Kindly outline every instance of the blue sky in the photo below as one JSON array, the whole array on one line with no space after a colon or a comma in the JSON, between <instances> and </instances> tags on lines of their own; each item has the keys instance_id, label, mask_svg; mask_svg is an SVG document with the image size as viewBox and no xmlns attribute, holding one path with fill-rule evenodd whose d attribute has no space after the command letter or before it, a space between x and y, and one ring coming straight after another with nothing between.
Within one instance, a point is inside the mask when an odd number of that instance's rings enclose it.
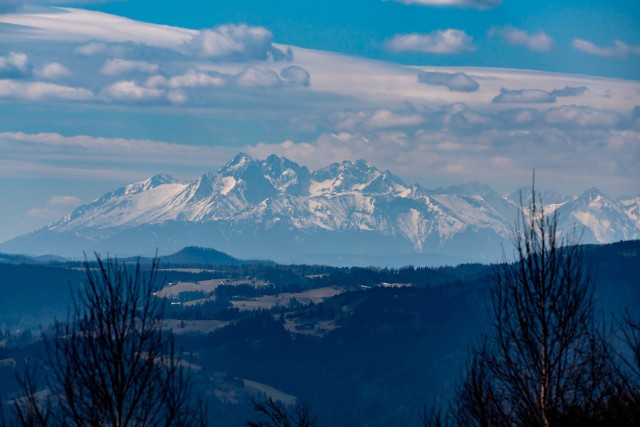
<instances>
[{"instance_id":1,"label":"blue sky","mask_svg":"<svg viewBox=\"0 0 640 427\"><path fill-rule=\"evenodd\" d=\"M312 168L347 159L364 159L407 180L431 188L479 180L505 193L527 183L534 167L541 186L574 195L593 185L615 197L640 194L640 1L411 0L318 2L247 0L228 2L135 0L111 1L0 0L0 223L0 241L41 227L109 190L164 171L186 180L221 166L240 150L260 159L275 152Z\"/></svg>"}]
</instances>

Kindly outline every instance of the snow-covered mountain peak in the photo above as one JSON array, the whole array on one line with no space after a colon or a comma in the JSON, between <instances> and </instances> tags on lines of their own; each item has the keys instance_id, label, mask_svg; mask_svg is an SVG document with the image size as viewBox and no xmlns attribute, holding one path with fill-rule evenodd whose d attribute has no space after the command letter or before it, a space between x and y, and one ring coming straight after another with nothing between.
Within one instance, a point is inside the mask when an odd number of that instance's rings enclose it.
<instances>
[{"instance_id":1,"label":"snow-covered mountain peak","mask_svg":"<svg viewBox=\"0 0 640 427\"><path fill-rule=\"evenodd\" d=\"M578 197L563 204L557 210L559 221L559 228L567 230L579 225L585 233L586 243L596 242L603 243L636 238L640 237L640 229L632 218L628 215L623 206L612 199L599 189L593 187L586 190Z\"/></svg>"},{"instance_id":2,"label":"snow-covered mountain peak","mask_svg":"<svg viewBox=\"0 0 640 427\"><path fill-rule=\"evenodd\" d=\"M371 180L362 190L364 193L381 194L403 194L409 189L405 183L388 171L385 171Z\"/></svg>"},{"instance_id":3,"label":"snow-covered mountain peak","mask_svg":"<svg viewBox=\"0 0 640 427\"><path fill-rule=\"evenodd\" d=\"M264 175L277 190L296 195L304 195L308 194L308 190L310 183L311 174L309 169L294 162L286 158L273 155L271 155L260 164Z\"/></svg>"},{"instance_id":4,"label":"snow-covered mountain peak","mask_svg":"<svg viewBox=\"0 0 640 427\"><path fill-rule=\"evenodd\" d=\"M630 219L635 222L640 230L640 195L639 195L635 197L621 197L618 201L622 206L625 212Z\"/></svg>"},{"instance_id":5,"label":"snow-covered mountain peak","mask_svg":"<svg viewBox=\"0 0 640 427\"><path fill-rule=\"evenodd\" d=\"M398 178L394 176L389 172L383 172L376 168L371 166L364 160L358 160L354 161L344 161L340 163L335 163L321 169L316 170L312 174L311 194L322 194L331 193L335 194L349 192L384 194L394 192L400 192L406 190L407 186Z\"/></svg>"},{"instance_id":6,"label":"snow-covered mountain peak","mask_svg":"<svg viewBox=\"0 0 640 427\"><path fill-rule=\"evenodd\" d=\"M586 189L579 198L587 198L591 200L595 200L596 199L601 198L605 195L604 194L601 190L595 187L591 187L587 189Z\"/></svg>"},{"instance_id":7,"label":"snow-covered mountain peak","mask_svg":"<svg viewBox=\"0 0 640 427\"><path fill-rule=\"evenodd\" d=\"M230 175L242 170L246 168L250 164L254 163L253 159L247 154L240 151L234 158L220 169L219 172L224 175Z\"/></svg>"},{"instance_id":8,"label":"snow-covered mountain peak","mask_svg":"<svg viewBox=\"0 0 640 427\"><path fill-rule=\"evenodd\" d=\"M145 180L118 188L79 208L37 233L35 244L41 247L42 239L59 242L64 238L89 250L95 249L97 242L108 251L132 250L132 245L177 249L194 244L224 248L247 257L265 256L255 248L277 254L320 253L350 253L405 254L443 251L476 260L492 251L499 253L500 243L508 240L520 204L498 194L490 187L477 182L428 191L418 184L408 185L388 171L382 171L362 160L341 162L313 171L286 158L273 155L263 160L255 160L241 152L219 170L207 173L188 183L182 183L167 174L159 174ZM584 243L640 238L640 198L613 200L599 190L591 188L572 200L551 192L549 199L543 194L545 213L557 212L560 230L584 227ZM531 192L525 188L523 198ZM55 246L45 252L56 251Z\"/></svg>"},{"instance_id":9,"label":"snow-covered mountain peak","mask_svg":"<svg viewBox=\"0 0 640 427\"><path fill-rule=\"evenodd\" d=\"M146 191L157 187L161 185L169 184L173 184L180 183L180 181L169 175L165 173L159 173L145 180L128 187L128 194L131 192L135 192Z\"/></svg>"},{"instance_id":10,"label":"snow-covered mountain peak","mask_svg":"<svg viewBox=\"0 0 640 427\"><path fill-rule=\"evenodd\" d=\"M584 191L581 195L574 199L575 205L594 210L598 210L606 208L611 209L620 210L620 208L616 202L596 187L591 187Z\"/></svg>"},{"instance_id":11,"label":"snow-covered mountain peak","mask_svg":"<svg viewBox=\"0 0 640 427\"><path fill-rule=\"evenodd\" d=\"M320 177L330 175L335 177L340 175L355 178L370 176L373 174L377 174L381 173L378 169L369 165L367 161L363 160L358 160L354 161L350 160L346 160L339 163L333 163L326 167L314 171L314 175Z\"/></svg>"}]
</instances>

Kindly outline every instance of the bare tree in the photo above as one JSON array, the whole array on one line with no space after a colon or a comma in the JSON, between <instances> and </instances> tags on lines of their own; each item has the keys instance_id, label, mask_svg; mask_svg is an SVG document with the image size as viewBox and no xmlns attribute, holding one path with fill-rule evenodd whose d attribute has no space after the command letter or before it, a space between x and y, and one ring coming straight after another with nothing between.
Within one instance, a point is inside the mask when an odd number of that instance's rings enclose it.
<instances>
[{"instance_id":1,"label":"bare tree","mask_svg":"<svg viewBox=\"0 0 640 427\"><path fill-rule=\"evenodd\" d=\"M424 427L443 427L447 425L447 420L446 416L443 412L442 407L438 401L429 407L425 404L419 415L419 426Z\"/></svg>"},{"instance_id":2,"label":"bare tree","mask_svg":"<svg viewBox=\"0 0 640 427\"><path fill-rule=\"evenodd\" d=\"M24 426L44 427L49 425L51 410L50 400L47 397L48 390L44 390L38 391L38 370L36 366L31 366L27 363L24 372L17 379L19 385L24 394L13 402L18 424Z\"/></svg>"},{"instance_id":3,"label":"bare tree","mask_svg":"<svg viewBox=\"0 0 640 427\"><path fill-rule=\"evenodd\" d=\"M252 398L251 403L260 418L258 421L248 421L248 427L315 427L317 424L317 416L313 415L308 405L299 401L293 408L287 406L280 401L276 400L269 396L266 401L262 401Z\"/></svg>"},{"instance_id":4,"label":"bare tree","mask_svg":"<svg viewBox=\"0 0 640 427\"><path fill-rule=\"evenodd\" d=\"M604 408L610 388L608 346L602 335L598 333L594 323L592 290L589 275L584 273L580 247L572 242L559 237L556 215L547 215L534 190L527 209L521 204L521 214L514 233L515 263L504 263L498 272L491 293L492 332L487 337L482 347L476 352L467 369L466 377L457 395L456 424L468 426L509 426L520 425L549 427L572 421L596 419Z\"/></svg>"},{"instance_id":5,"label":"bare tree","mask_svg":"<svg viewBox=\"0 0 640 427\"><path fill-rule=\"evenodd\" d=\"M630 425L640 425L640 323L632 318L628 311L623 317L619 325L620 336L623 345L619 350L613 366L616 373L615 380L617 388L616 398L610 403L609 408L612 416L619 420L623 419Z\"/></svg>"},{"instance_id":6,"label":"bare tree","mask_svg":"<svg viewBox=\"0 0 640 427\"><path fill-rule=\"evenodd\" d=\"M205 425L206 418L200 400L192 398L192 386L185 362L179 359L175 351L172 334L162 329L163 301L155 296L158 265L155 259L146 273L139 262L133 267L113 259L102 260L97 255L95 268L86 259L84 265L87 277L86 287L75 297L71 317L66 323L56 322L53 338L44 337L48 355L49 372L50 414L45 413L42 403L33 398L35 390L31 375L22 382L24 395L15 406L21 425L32 425L28 420L37 419L42 426L186 426Z\"/></svg>"}]
</instances>

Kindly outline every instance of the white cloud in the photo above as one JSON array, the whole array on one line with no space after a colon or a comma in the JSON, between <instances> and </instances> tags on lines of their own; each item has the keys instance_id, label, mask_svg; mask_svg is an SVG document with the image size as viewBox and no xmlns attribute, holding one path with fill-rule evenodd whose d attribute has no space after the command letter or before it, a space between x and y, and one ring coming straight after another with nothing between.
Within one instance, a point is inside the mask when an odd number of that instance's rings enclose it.
<instances>
[{"instance_id":1,"label":"white cloud","mask_svg":"<svg viewBox=\"0 0 640 427\"><path fill-rule=\"evenodd\" d=\"M386 109L381 109L374 112L366 121L366 126L370 128L380 129L402 127L413 127L421 124L424 120L420 115L414 113L412 114L398 114Z\"/></svg>"},{"instance_id":2,"label":"white cloud","mask_svg":"<svg viewBox=\"0 0 640 427\"><path fill-rule=\"evenodd\" d=\"M501 93L493 99L492 103L555 103L558 97L571 97L581 95L587 91L587 87L570 87L568 86L562 89L550 91L546 91L537 89L525 89L511 90L503 88L501 89Z\"/></svg>"},{"instance_id":3,"label":"white cloud","mask_svg":"<svg viewBox=\"0 0 640 427\"><path fill-rule=\"evenodd\" d=\"M23 40L52 41L62 41L84 43L92 41L108 43L129 43L140 46L148 46L179 51L184 48L185 43L191 40L198 32L190 29L147 23L105 13L76 8L40 9L33 8L25 13L0 15L0 21L9 24L18 25L22 27L19 38Z\"/></svg>"},{"instance_id":4,"label":"white cloud","mask_svg":"<svg viewBox=\"0 0 640 427\"><path fill-rule=\"evenodd\" d=\"M134 57L138 56L142 52L147 52L146 49L154 49L141 43L121 42L107 42L91 41L78 46L74 50L74 52L79 55L85 57L107 57L111 58Z\"/></svg>"},{"instance_id":5,"label":"white cloud","mask_svg":"<svg viewBox=\"0 0 640 427\"><path fill-rule=\"evenodd\" d=\"M96 4L105 3L110 0L0 0L0 4L4 2L11 3L17 3L23 5L53 5L74 4L76 5L81 4L85 5L92 4Z\"/></svg>"},{"instance_id":6,"label":"white cloud","mask_svg":"<svg viewBox=\"0 0 640 427\"><path fill-rule=\"evenodd\" d=\"M103 43L95 42L90 42L80 46L76 48L76 52L84 56L94 56L103 53L107 50L107 45Z\"/></svg>"},{"instance_id":7,"label":"white cloud","mask_svg":"<svg viewBox=\"0 0 640 427\"><path fill-rule=\"evenodd\" d=\"M549 93L549 92L537 89L527 89L511 90L503 88L500 94L493 99L493 103L552 103L557 99Z\"/></svg>"},{"instance_id":8,"label":"white cloud","mask_svg":"<svg viewBox=\"0 0 640 427\"><path fill-rule=\"evenodd\" d=\"M504 125L509 126L514 126L521 127L526 125L530 125L537 119L539 115L537 110L528 108L529 109L522 108L518 109L507 110L500 112L500 121L504 123Z\"/></svg>"},{"instance_id":9,"label":"white cloud","mask_svg":"<svg viewBox=\"0 0 640 427\"><path fill-rule=\"evenodd\" d=\"M444 118L444 124L447 129L454 131L462 131L483 129L496 124L495 120L490 116L482 112L476 111L469 108L463 104L453 105L450 112Z\"/></svg>"},{"instance_id":10,"label":"white cloud","mask_svg":"<svg viewBox=\"0 0 640 427\"><path fill-rule=\"evenodd\" d=\"M200 31L200 33L192 39L190 46L199 56L212 59L251 60L265 60L270 57L279 57L284 54L272 45L273 37L270 31L263 27L253 27L243 24L239 25L227 24L214 28Z\"/></svg>"},{"instance_id":11,"label":"white cloud","mask_svg":"<svg viewBox=\"0 0 640 427\"><path fill-rule=\"evenodd\" d=\"M124 101L143 101L158 100L164 96L164 91L157 89L139 86L135 81L125 80L121 80L110 85L103 89L102 94L108 99Z\"/></svg>"},{"instance_id":12,"label":"white cloud","mask_svg":"<svg viewBox=\"0 0 640 427\"><path fill-rule=\"evenodd\" d=\"M107 60L101 70L103 75L117 75L135 72L142 73L153 73L157 72L159 68L158 64L135 60L118 59Z\"/></svg>"},{"instance_id":13,"label":"white cloud","mask_svg":"<svg viewBox=\"0 0 640 427\"><path fill-rule=\"evenodd\" d=\"M514 45L522 45L533 51L549 51L553 45L553 39L545 33L541 31L532 34L512 26L507 26L503 27L494 27L489 31L489 35L497 35L505 42Z\"/></svg>"},{"instance_id":14,"label":"white cloud","mask_svg":"<svg viewBox=\"0 0 640 427\"><path fill-rule=\"evenodd\" d=\"M188 97L187 96L183 91L179 90L172 90L168 92L167 96L168 100L174 104L182 104L188 101Z\"/></svg>"},{"instance_id":15,"label":"white cloud","mask_svg":"<svg viewBox=\"0 0 640 427\"><path fill-rule=\"evenodd\" d=\"M73 87L54 84L41 82L34 82L25 85L25 98L30 100L53 99L58 99L79 101L93 99L93 93L87 89L83 88Z\"/></svg>"},{"instance_id":16,"label":"white cloud","mask_svg":"<svg viewBox=\"0 0 640 427\"><path fill-rule=\"evenodd\" d=\"M629 56L631 54L640 54L640 46L630 46L618 40L615 40L613 46L604 47L600 47L589 41L579 38L575 38L572 42L573 48L588 54L607 57L617 57L621 58Z\"/></svg>"},{"instance_id":17,"label":"white cloud","mask_svg":"<svg viewBox=\"0 0 640 427\"><path fill-rule=\"evenodd\" d=\"M375 110L362 110L354 112L344 112L332 114L329 119L331 128L336 130L349 131L377 130L382 129L407 128L414 128L420 125L424 122L424 118L420 115L414 112L409 111L405 112L397 112L387 109L379 109Z\"/></svg>"},{"instance_id":18,"label":"white cloud","mask_svg":"<svg viewBox=\"0 0 640 427\"><path fill-rule=\"evenodd\" d=\"M26 212L27 216L32 218L49 219L53 219L58 218L64 214L66 210L79 206L81 204L81 200L74 196L62 195L64 196L52 196L46 203L46 207L38 207L30 209Z\"/></svg>"},{"instance_id":19,"label":"white cloud","mask_svg":"<svg viewBox=\"0 0 640 427\"><path fill-rule=\"evenodd\" d=\"M550 92L553 96L558 97L566 97L579 96L583 94L589 90L585 86L575 87L566 86L562 89L554 90Z\"/></svg>"},{"instance_id":20,"label":"white cloud","mask_svg":"<svg viewBox=\"0 0 640 427\"><path fill-rule=\"evenodd\" d=\"M157 75L149 77L144 84L146 88L190 89L197 88L221 88L233 85L243 88L266 88L289 87L304 87L310 85L310 74L300 66L290 66L283 69L279 75L274 71L268 68L250 66L246 66L238 73L234 75L220 73L215 71L202 71L194 69L187 70L184 74L168 77Z\"/></svg>"},{"instance_id":21,"label":"white cloud","mask_svg":"<svg viewBox=\"0 0 640 427\"><path fill-rule=\"evenodd\" d=\"M620 121L620 116L613 112L600 110L585 106L569 105L551 109L547 111L544 117L546 122L553 125L576 125L588 127L611 127L617 125Z\"/></svg>"},{"instance_id":22,"label":"white cloud","mask_svg":"<svg viewBox=\"0 0 640 427\"><path fill-rule=\"evenodd\" d=\"M204 72L193 69L189 69L184 74L178 75L168 78L158 75L152 76L145 82L145 86L153 88L164 87L168 87L173 89L205 87L222 87L227 85L227 77L219 73L213 72Z\"/></svg>"},{"instance_id":23,"label":"white cloud","mask_svg":"<svg viewBox=\"0 0 640 427\"><path fill-rule=\"evenodd\" d=\"M0 78L20 78L30 76L32 66L29 62L29 59L27 55L23 53L12 52L5 56L0 56Z\"/></svg>"},{"instance_id":24,"label":"white cloud","mask_svg":"<svg viewBox=\"0 0 640 427\"><path fill-rule=\"evenodd\" d=\"M464 73L456 72L458 73L432 72L420 72L418 76L418 82L424 84L447 87L450 91L463 92L474 92L479 89L479 85L476 80Z\"/></svg>"},{"instance_id":25,"label":"white cloud","mask_svg":"<svg viewBox=\"0 0 640 427\"><path fill-rule=\"evenodd\" d=\"M449 184L453 181L462 182L474 179L494 185L497 190L507 189L513 181L526 182L530 177L530 170L535 167L544 185L552 184L559 192L568 187L582 189L595 183L602 187L619 188L619 184L632 189L640 156L638 133L594 128L585 129L564 127L560 128L540 127L504 129L488 126L463 133L451 128L422 128L416 131L383 130L344 132L323 135L312 141L296 142L288 140L278 144L260 144L242 149L259 158L273 153L285 156L313 168L325 166L330 162L363 158L381 169L388 169L408 182L416 180L432 187L437 180ZM535 117L535 112L521 110L516 114L525 123ZM613 148L611 140L614 136L616 140Z\"/></svg>"},{"instance_id":26,"label":"white cloud","mask_svg":"<svg viewBox=\"0 0 640 427\"><path fill-rule=\"evenodd\" d=\"M281 85L282 81L278 75L272 70L254 67L245 67L240 73L235 76L235 81L238 86L247 88L252 87L263 87L261 88L277 87Z\"/></svg>"},{"instance_id":27,"label":"white cloud","mask_svg":"<svg viewBox=\"0 0 640 427\"><path fill-rule=\"evenodd\" d=\"M482 10L491 9L499 6L502 2L502 0L391 0L393 1L409 5L417 5L439 7L453 7L474 8Z\"/></svg>"},{"instance_id":28,"label":"white cloud","mask_svg":"<svg viewBox=\"0 0 640 427\"><path fill-rule=\"evenodd\" d=\"M87 89L60 85L43 82L21 82L10 80L0 80L0 98L7 97L21 99L29 101L52 100L62 100L79 101L88 100L93 98L93 93Z\"/></svg>"},{"instance_id":29,"label":"white cloud","mask_svg":"<svg viewBox=\"0 0 640 427\"><path fill-rule=\"evenodd\" d=\"M61 64L56 62L52 62L44 65L41 69L36 71L36 75L43 78L48 79L54 79L68 76L71 74L68 68Z\"/></svg>"},{"instance_id":30,"label":"white cloud","mask_svg":"<svg viewBox=\"0 0 640 427\"><path fill-rule=\"evenodd\" d=\"M288 66L281 70L280 75L289 85L296 86L306 87L310 86L310 75L308 71L301 67L297 66Z\"/></svg>"},{"instance_id":31,"label":"white cloud","mask_svg":"<svg viewBox=\"0 0 640 427\"><path fill-rule=\"evenodd\" d=\"M473 41L472 37L462 30L452 29L437 30L427 34L422 34L416 33L396 35L385 43L385 47L392 52L415 52L445 54L455 54L474 51Z\"/></svg>"}]
</instances>

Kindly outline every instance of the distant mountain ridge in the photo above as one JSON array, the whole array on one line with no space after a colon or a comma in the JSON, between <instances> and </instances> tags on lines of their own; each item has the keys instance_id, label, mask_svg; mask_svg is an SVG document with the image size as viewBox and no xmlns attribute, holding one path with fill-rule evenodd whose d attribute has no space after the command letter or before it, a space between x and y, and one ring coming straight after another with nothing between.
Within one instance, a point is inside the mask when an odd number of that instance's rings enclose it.
<instances>
[{"instance_id":1,"label":"distant mountain ridge","mask_svg":"<svg viewBox=\"0 0 640 427\"><path fill-rule=\"evenodd\" d=\"M333 264L373 264L392 265L448 263L471 261L493 261L500 258L502 244L508 244L512 225L519 209L515 193L505 196L478 182L429 191L418 184L408 185L389 171L381 171L362 160L341 162L313 171L288 159L272 155L263 160L255 160L243 153L239 154L219 170L209 172L190 182L181 182L166 174L160 174L143 181L125 186L105 194L91 203L81 206L47 227L0 244L0 250L33 254L56 253L67 256L76 256L83 250L108 252L120 255L149 254L157 248L164 254L189 246L213 247L243 258L272 259L283 262L313 262ZM542 195L550 210L557 212L561 229L584 228L583 243L603 243L640 238L639 203L640 197L614 200L597 189L588 189L580 197L570 198L548 192Z\"/></svg>"}]
</instances>

